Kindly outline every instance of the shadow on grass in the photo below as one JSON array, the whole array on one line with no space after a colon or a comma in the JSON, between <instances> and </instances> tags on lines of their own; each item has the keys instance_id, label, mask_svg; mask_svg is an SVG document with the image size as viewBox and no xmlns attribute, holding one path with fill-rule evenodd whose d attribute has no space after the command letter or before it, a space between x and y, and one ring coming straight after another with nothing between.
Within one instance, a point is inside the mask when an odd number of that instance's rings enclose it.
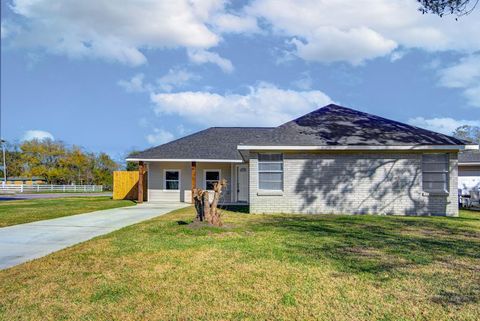
<instances>
[{"instance_id":1,"label":"shadow on grass","mask_svg":"<svg viewBox=\"0 0 480 321\"><path fill-rule=\"evenodd\" d=\"M293 216L266 216L264 223L277 229L288 232L285 245L290 252L314 259L321 257L327 258L344 271L363 273L375 273L389 272L405 266L430 264L448 257L458 258L480 259L480 231L448 223L448 219L423 218L349 217L337 217L327 216L323 217Z\"/></svg>"},{"instance_id":2,"label":"shadow on grass","mask_svg":"<svg viewBox=\"0 0 480 321\"><path fill-rule=\"evenodd\" d=\"M283 247L291 259L307 260L314 264L325 262L332 265L339 273L356 274L380 281L394 277L410 277L413 268L430 265L441 266L442 276L436 276L430 281L436 284L437 292L432 294L432 301L441 304L451 305L480 301L480 287L473 278L470 282L458 282L467 275L471 275L473 269L478 277L480 270L480 262L472 263L472 259L480 259L480 227L464 224L465 220L445 218L406 218L365 216L361 217L333 216L266 216L262 223L275 228L277 232L285 235ZM454 278L453 291L446 289L446 278ZM456 265L458 261L470 262L466 266ZM475 220L469 222L477 224Z\"/></svg>"}]
</instances>

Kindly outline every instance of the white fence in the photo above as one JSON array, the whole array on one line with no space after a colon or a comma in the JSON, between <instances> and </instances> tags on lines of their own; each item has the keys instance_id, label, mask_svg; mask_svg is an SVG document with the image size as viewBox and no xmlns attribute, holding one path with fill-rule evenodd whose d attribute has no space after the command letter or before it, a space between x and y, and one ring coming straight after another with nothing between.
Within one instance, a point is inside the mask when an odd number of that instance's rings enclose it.
<instances>
[{"instance_id":1,"label":"white fence","mask_svg":"<svg viewBox=\"0 0 480 321\"><path fill-rule=\"evenodd\" d=\"M0 185L0 192L20 193L43 192L103 192L103 185L62 185L32 184L34 185L26 184L4 184L3 181Z\"/></svg>"}]
</instances>

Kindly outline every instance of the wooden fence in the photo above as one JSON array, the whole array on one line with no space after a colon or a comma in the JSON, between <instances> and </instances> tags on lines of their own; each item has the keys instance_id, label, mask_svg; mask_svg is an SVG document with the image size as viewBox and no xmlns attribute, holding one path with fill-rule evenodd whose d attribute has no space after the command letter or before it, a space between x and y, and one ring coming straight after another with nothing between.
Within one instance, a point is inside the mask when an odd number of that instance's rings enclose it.
<instances>
[{"instance_id":1,"label":"wooden fence","mask_svg":"<svg viewBox=\"0 0 480 321\"><path fill-rule=\"evenodd\" d=\"M114 171L113 180L113 199L119 200L121 199L138 200L138 189L139 171ZM144 176L143 181L144 200L147 200L147 175L145 172Z\"/></svg>"},{"instance_id":2,"label":"wooden fence","mask_svg":"<svg viewBox=\"0 0 480 321\"><path fill-rule=\"evenodd\" d=\"M103 192L103 185L60 185L38 184L0 184L0 192L20 193L43 192Z\"/></svg>"}]
</instances>

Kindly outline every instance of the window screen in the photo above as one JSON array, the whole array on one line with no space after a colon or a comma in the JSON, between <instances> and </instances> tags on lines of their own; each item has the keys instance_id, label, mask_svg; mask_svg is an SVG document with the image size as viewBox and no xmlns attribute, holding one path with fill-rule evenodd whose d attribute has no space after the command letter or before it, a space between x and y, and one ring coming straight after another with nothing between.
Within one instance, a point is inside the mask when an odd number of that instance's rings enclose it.
<instances>
[{"instance_id":1,"label":"window screen","mask_svg":"<svg viewBox=\"0 0 480 321\"><path fill-rule=\"evenodd\" d=\"M283 154L259 154L258 160L259 162L259 189L266 190L283 190Z\"/></svg>"},{"instance_id":2,"label":"window screen","mask_svg":"<svg viewBox=\"0 0 480 321\"><path fill-rule=\"evenodd\" d=\"M165 171L165 189L168 190L179 190L179 171L167 170L169 171Z\"/></svg>"},{"instance_id":3,"label":"window screen","mask_svg":"<svg viewBox=\"0 0 480 321\"><path fill-rule=\"evenodd\" d=\"M449 162L448 154L424 154L422 160L423 165L422 176L422 181L423 191L428 192L448 192Z\"/></svg>"},{"instance_id":4,"label":"window screen","mask_svg":"<svg viewBox=\"0 0 480 321\"><path fill-rule=\"evenodd\" d=\"M213 190L214 188L214 184L218 182L220 179L220 172L217 170L208 170L206 171L205 172L205 180L206 190Z\"/></svg>"}]
</instances>

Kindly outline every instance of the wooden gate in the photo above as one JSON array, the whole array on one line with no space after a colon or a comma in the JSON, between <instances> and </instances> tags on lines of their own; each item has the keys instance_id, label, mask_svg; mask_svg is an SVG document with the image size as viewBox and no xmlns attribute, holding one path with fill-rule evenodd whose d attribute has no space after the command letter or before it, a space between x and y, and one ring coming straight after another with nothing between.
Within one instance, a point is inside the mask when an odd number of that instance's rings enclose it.
<instances>
[{"instance_id":1,"label":"wooden gate","mask_svg":"<svg viewBox=\"0 0 480 321\"><path fill-rule=\"evenodd\" d=\"M114 171L113 180L113 199L118 200L125 200L123 199L132 200L138 200L138 189L139 171ZM143 179L144 200L147 200L147 174L145 171Z\"/></svg>"}]
</instances>

